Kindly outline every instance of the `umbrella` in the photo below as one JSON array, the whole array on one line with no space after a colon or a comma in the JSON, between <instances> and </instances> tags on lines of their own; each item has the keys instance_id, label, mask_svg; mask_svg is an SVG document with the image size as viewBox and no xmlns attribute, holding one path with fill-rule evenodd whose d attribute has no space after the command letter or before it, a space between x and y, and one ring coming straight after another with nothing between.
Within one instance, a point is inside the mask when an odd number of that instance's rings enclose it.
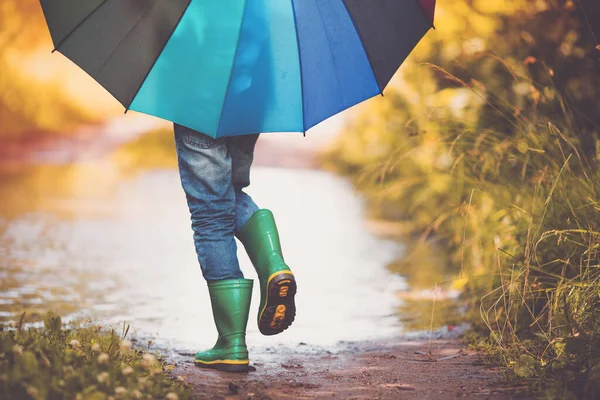
<instances>
[{"instance_id":1,"label":"umbrella","mask_svg":"<svg viewBox=\"0 0 600 400\"><path fill-rule=\"evenodd\" d=\"M125 108L160 117L216 137L269 132L305 132L320 122L371 97L381 94L401 64L433 24L435 0L40 0L55 48L84 70L115 97Z\"/></svg>"}]
</instances>

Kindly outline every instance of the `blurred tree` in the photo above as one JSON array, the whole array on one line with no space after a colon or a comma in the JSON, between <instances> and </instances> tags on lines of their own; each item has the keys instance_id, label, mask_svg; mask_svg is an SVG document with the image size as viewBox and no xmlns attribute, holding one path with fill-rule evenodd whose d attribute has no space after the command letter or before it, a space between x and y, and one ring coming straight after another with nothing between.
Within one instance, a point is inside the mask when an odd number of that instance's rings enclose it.
<instances>
[{"instance_id":1,"label":"blurred tree","mask_svg":"<svg viewBox=\"0 0 600 400\"><path fill-rule=\"evenodd\" d=\"M450 18L464 19L465 27L458 26L450 36L439 37L428 58L465 82L475 86L480 82L487 82L483 92L492 107L483 108L479 119L480 129L490 128L504 130L508 135L514 128L514 119L528 117L534 122L539 112L548 115L566 110L571 116L564 127L571 130L582 143L590 158L595 157L600 123L600 52L597 48L600 31L600 2L593 0L558 0L532 1L510 0L468 0L462 2L462 16L454 12ZM441 88L462 86L459 82L445 79L441 74L438 79ZM493 109L509 110L515 104L519 109L518 113L510 112L508 120ZM559 94L564 96L565 102L552 101ZM448 1L448 5L457 6L456 2ZM440 17L440 25L448 22Z\"/></svg>"},{"instance_id":2,"label":"blurred tree","mask_svg":"<svg viewBox=\"0 0 600 400\"><path fill-rule=\"evenodd\" d=\"M0 5L0 137L5 139L9 137L19 137L37 134L41 132L57 132L72 129L75 125L89 120L89 115L85 116L80 107L72 101L52 78L45 81L34 78L23 71L28 57L43 46L51 49L50 37L47 30L43 14L38 0L1 0Z\"/></svg>"},{"instance_id":3,"label":"blurred tree","mask_svg":"<svg viewBox=\"0 0 600 400\"><path fill-rule=\"evenodd\" d=\"M508 39L507 42L514 47L517 56L526 57L533 57L541 62L529 62L529 73L533 80L541 84L542 95L540 107L545 115L561 113L558 103L545 101L544 97L551 96L554 88L566 98L568 111L572 114L568 127L579 139L588 156L592 157L596 155L596 142L600 128L600 51L596 50L597 43L595 31L599 29L590 24L591 21L600 21L600 3L596 1L587 1L557 0L548 2L548 7L529 14L519 15L515 18L507 20L500 34ZM511 35L516 30L520 35Z\"/></svg>"},{"instance_id":4,"label":"blurred tree","mask_svg":"<svg viewBox=\"0 0 600 400\"><path fill-rule=\"evenodd\" d=\"M40 5L38 0L3 0L0 6L0 57L4 58L6 55L5 51L15 48L22 50L25 49L30 49L40 44L48 35L43 31L44 25L43 17L40 11Z\"/></svg>"},{"instance_id":5,"label":"blurred tree","mask_svg":"<svg viewBox=\"0 0 600 400\"><path fill-rule=\"evenodd\" d=\"M600 33L600 0L439 0L436 16L436 30L429 33L402 67L394 86L386 91L386 100L374 100L363 106L364 113L359 113L333 152L351 170L357 170L377 160L384 160L414 145L414 135L426 135L429 143L441 140L453 127L460 131L466 127L477 132L494 131L512 137L517 129L526 129L534 133L540 131L541 116L559 115L560 128L581 142L588 162L594 162L597 153L600 118L600 53L597 40ZM418 149L425 166L428 157L423 149ZM433 67L427 68L417 61L428 61Z\"/></svg>"}]
</instances>

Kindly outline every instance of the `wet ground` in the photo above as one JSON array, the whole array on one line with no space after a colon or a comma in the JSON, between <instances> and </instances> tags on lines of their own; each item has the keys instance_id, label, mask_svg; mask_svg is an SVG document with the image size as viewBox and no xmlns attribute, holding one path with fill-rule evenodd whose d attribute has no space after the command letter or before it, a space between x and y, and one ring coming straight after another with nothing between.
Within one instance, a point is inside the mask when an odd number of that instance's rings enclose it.
<instances>
[{"instance_id":1,"label":"wet ground","mask_svg":"<svg viewBox=\"0 0 600 400\"><path fill-rule=\"evenodd\" d=\"M513 397L498 384L498 372L484 367L476 353L463 348L457 340L450 337L446 339L408 339L382 340L371 342L365 341L341 345L336 352L299 350L275 354L268 352L254 355L256 371L245 374L232 374L200 369L189 363L181 363L174 372L194 387L194 398L201 399L441 399L507 399Z\"/></svg>"}]
</instances>

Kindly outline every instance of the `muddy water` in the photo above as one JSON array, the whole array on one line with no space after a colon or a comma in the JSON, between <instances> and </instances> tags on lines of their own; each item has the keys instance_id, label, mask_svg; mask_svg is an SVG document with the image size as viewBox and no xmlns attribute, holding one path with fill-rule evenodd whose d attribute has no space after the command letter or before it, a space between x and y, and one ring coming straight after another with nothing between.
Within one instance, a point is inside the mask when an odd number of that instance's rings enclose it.
<instances>
[{"instance_id":1,"label":"muddy water","mask_svg":"<svg viewBox=\"0 0 600 400\"><path fill-rule=\"evenodd\" d=\"M189 350L212 346L215 336L207 291L198 267L193 247L188 213L176 170L170 169L126 173L114 162L109 159L88 164L19 167L0 171L0 320L16 319L25 310L33 321L49 308L74 320L88 319L105 324L129 324L137 337L149 338L170 348ZM281 335L269 338L261 336L256 328L255 314L259 299L255 289L248 338L251 346L330 346L340 341L371 339L399 333L397 290L406 289L404 279L384 268L404 251L397 243L372 236L364 227L363 203L345 180L320 171L258 167L254 170L250 192L259 205L272 209L278 220L286 258L297 275L299 290L297 301L298 315L293 327ZM255 278L252 267L242 250L239 254L246 277Z\"/></svg>"}]
</instances>

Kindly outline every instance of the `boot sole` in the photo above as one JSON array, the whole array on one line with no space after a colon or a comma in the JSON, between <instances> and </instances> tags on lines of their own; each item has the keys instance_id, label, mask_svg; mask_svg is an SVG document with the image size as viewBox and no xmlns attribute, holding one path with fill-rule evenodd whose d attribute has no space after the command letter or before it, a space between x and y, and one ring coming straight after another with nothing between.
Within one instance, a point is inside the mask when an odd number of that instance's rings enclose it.
<instances>
[{"instance_id":1,"label":"boot sole","mask_svg":"<svg viewBox=\"0 0 600 400\"><path fill-rule=\"evenodd\" d=\"M195 365L201 368L217 370L224 372L236 373L240 373L249 372L251 369L249 362L241 363L224 363L220 362L212 363L208 363L195 360Z\"/></svg>"},{"instance_id":2,"label":"boot sole","mask_svg":"<svg viewBox=\"0 0 600 400\"><path fill-rule=\"evenodd\" d=\"M269 279L267 286L267 297L258 319L258 326L261 333L268 336L278 334L284 331L293 323L296 314L295 297L297 290L296 282L292 271L282 271L272 275Z\"/></svg>"}]
</instances>

